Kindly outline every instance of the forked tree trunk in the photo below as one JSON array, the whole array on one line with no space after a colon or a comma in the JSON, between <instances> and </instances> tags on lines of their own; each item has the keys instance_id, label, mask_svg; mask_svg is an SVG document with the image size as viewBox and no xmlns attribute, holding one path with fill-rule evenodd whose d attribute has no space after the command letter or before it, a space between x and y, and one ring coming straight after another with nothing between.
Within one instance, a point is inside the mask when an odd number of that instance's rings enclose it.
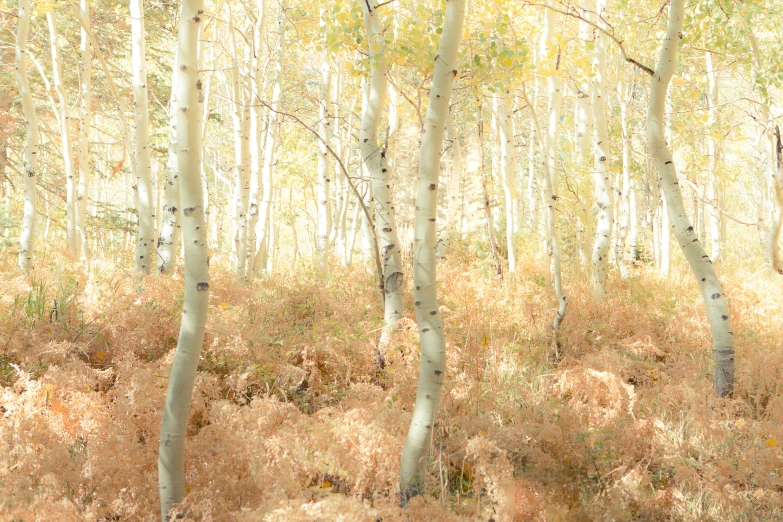
<instances>
[{"instance_id":1,"label":"forked tree trunk","mask_svg":"<svg viewBox=\"0 0 783 522\"><path fill-rule=\"evenodd\" d=\"M378 130L388 89L384 37L381 31L380 14L377 10L376 3L362 2L362 8L367 38L370 67L367 102L360 125L359 134L359 149L372 184L373 204L375 211L375 225L381 259L384 282L384 325L378 347L379 363L390 341L395 325L402 316L404 309L404 293L401 249L398 233L391 188L392 179L390 166L386 158L386 151L378 141Z\"/></svg>"},{"instance_id":2,"label":"forked tree trunk","mask_svg":"<svg viewBox=\"0 0 783 522\"><path fill-rule=\"evenodd\" d=\"M660 177L674 234L695 276L704 297L713 340L713 386L718 396L730 396L733 390L734 376L734 351L733 336L726 299L713 265L699 240L694 237L694 232L685 210L672 155L665 138L664 123L667 90L676 68L677 51L682 34L685 13L684 0L671 0L667 32L662 45L659 62L651 81L650 98L647 122L647 135L649 147Z\"/></svg>"},{"instance_id":3,"label":"forked tree trunk","mask_svg":"<svg viewBox=\"0 0 783 522\"><path fill-rule=\"evenodd\" d=\"M198 120L201 89L198 55L198 38L203 15L203 0L183 0L179 27L176 77L178 109L176 113L177 151L183 212L182 225L183 231L185 275L185 289L181 329L169 380L163 417L158 458L159 488L161 504L161 519L168 522L170 510L182 501L186 493L184 466L184 449L191 398L206 325L209 291L209 263L202 183L201 178L202 144L201 124Z\"/></svg>"},{"instance_id":4,"label":"forked tree trunk","mask_svg":"<svg viewBox=\"0 0 783 522\"><path fill-rule=\"evenodd\" d=\"M133 77L135 134L136 184L135 191L138 216L138 241L136 246L135 265L135 272L149 273L152 267L154 246L156 242L155 223L155 207L153 200L149 134L149 110L146 65L146 53L143 0L130 0L132 40Z\"/></svg>"},{"instance_id":5,"label":"forked tree trunk","mask_svg":"<svg viewBox=\"0 0 783 522\"><path fill-rule=\"evenodd\" d=\"M16 39L16 51L15 68L22 106L22 110L26 125L26 142L24 154L24 194L25 198L23 211L18 262L19 269L25 271L32 269L33 250L36 236L37 188L36 184L39 146L39 138L38 119L31 91L27 72L28 50L27 45L30 21L30 13L29 0L19 0L18 7L18 25Z\"/></svg>"},{"instance_id":6,"label":"forked tree trunk","mask_svg":"<svg viewBox=\"0 0 783 522\"><path fill-rule=\"evenodd\" d=\"M444 325L437 298L436 258L438 185L442 144L446 121L448 117L453 82L458 73L456 66L465 13L466 0L451 0L447 3L438 52L436 56L428 106L422 132L415 217L414 246L414 294L416 318L420 334L421 364L413 417L402 454L400 483L401 503L405 505L409 498L422 492L422 479L426 466L425 457L430 447L446 366Z\"/></svg>"}]
</instances>

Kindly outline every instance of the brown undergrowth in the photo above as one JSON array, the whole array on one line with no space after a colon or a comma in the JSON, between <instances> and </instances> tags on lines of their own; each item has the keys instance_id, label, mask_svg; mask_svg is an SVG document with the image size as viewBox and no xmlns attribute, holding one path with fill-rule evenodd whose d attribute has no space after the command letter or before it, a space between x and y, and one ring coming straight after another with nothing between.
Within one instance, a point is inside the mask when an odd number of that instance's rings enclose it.
<instances>
[{"instance_id":1,"label":"brown undergrowth","mask_svg":"<svg viewBox=\"0 0 783 522\"><path fill-rule=\"evenodd\" d=\"M499 288L481 260L458 246L441 267L441 303L447 330L448 368L425 493L404 511L397 507L399 456L411 416L418 370L418 338L411 311L395 334L384 371L376 369L373 347L383 322L372 274L362 267L334 269L326 276L302 269L240 285L227 268L213 262L209 320L188 430L186 519L255 521L530 520L776 520L783 500L782 302L779 280L738 269L724 278L737 340L737 386L733 400L715 399L711 392L709 332L697 288L683 268L666 281L640 267L628 281L612 276L607 301L595 303L586 280L576 269L565 277L570 304L557 359L549 344L554 303L545 260L523 259L517 277ZM30 276L18 275L9 259L3 271L0 308L0 520L155 520L157 515L157 439L166 384L178 332L182 300L182 275L138 279L106 262L96 262L88 274L55 260Z\"/></svg>"}]
</instances>

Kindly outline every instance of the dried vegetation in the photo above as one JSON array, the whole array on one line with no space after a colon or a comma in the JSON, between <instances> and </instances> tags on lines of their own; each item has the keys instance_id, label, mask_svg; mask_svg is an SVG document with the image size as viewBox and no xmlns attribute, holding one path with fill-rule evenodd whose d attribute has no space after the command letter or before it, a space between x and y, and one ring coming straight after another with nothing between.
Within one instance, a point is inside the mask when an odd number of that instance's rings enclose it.
<instances>
[{"instance_id":1,"label":"dried vegetation","mask_svg":"<svg viewBox=\"0 0 783 522\"><path fill-rule=\"evenodd\" d=\"M382 309L373 288L373 276L363 268L335 269L326 278L304 269L240 285L228 269L214 262L208 331L191 412L187 450L188 497L184 519L253 521L668 520L778 520L783 499L783 376L783 298L778 280L736 267L725 278L738 346L736 396L729 400L713 398L710 375L709 332L696 286L683 268L666 281L640 267L627 282L613 277L605 304L593 302L588 282L576 270L566 275L570 304L557 360L549 345L553 300L544 259L522 261L518 277L499 290L484 263L459 244L441 269L442 307L447 326L448 370L425 495L414 500L406 512L396 507L399 457L412 412L418 368L418 339L411 312L396 333L383 372L376 368L373 347L382 326ZM149 277L140 282L108 262L96 262L89 278L58 260L36 270L33 278L17 274L6 260L0 304L0 520L156 520L157 441L167 377L176 343L182 300L182 277Z\"/></svg>"}]
</instances>

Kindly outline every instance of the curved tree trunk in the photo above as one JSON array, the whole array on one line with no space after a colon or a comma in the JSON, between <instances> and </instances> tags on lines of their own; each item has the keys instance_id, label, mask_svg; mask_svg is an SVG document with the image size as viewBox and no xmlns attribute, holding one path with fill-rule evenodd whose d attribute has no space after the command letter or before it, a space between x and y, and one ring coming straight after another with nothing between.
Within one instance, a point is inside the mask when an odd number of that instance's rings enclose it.
<instances>
[{"instance_id":1,"label":"curved tree trunk","mask_svg":"<svg viewBox=\"0 0 783 522\"><path fill-rule=\"evenodd\" d=\"M68 104L65 89L62 82L60 52L54 20L53 12L47 12L47 17L50 39L54 88L58 98L59 106L58 120L60 124L62 137L61 141L64 166L66 178L66 229L69 252L73 255L78 255L80 248L80 237L77 232L76 225L76 183L71 143L70 127L68 119Z\"/></svg>"},{"instance_id":2,"label":"curved tree trunk","mask_svg":"<svg viewBox=\"0 0 783 522\"><path fill-rule=\"evenodd\" d=\"M418 185L416 203L414 241L414 294L416 318L420 334L421 366L413 416L402 454L400 483L401 503L405 504L409 498L421 492L422 477L426 466L424 459L430 446L446 366L444 325L437 298L436 258L438 185L442 144L446 121L448 116L453 82L458 73L456 65L465 14L465 0L450 0L447 4L439 46L435 61L433 78L421 142Z\"/></svg>"},{"instance_id":3,"label":"curved tree trunk","mask_svg":"<svg viewBox=\"0 0 783 522\"><path fill-rule=\"evenodd\" d=\"M191 397L204 336L207 316L209 289L209 264L201 178L202 140L201 126L198 120L201 89L197 45L203 13L203 0L183 0L178 36L178 51L176 75L178 108L176 112L177 152L181 189L183 241L185 246L185 290L181 328L174 360L171 370L163 415L158 461L159 485L162 521L169 521L169 511L182 501L186 493L184 466L184 448Z\"/></svg>"},{"instance_id":4,"label":"curved tree trunk","mask_svg":"<svg viewBox=\"0 0 783 522\"><path fill-rule=\"evenodd\" d=\"M379 143L377 135L388 89L386 74L385 45L381 31L380 16L375 3L362 2L362 9L367 37L370 67L367 102L360 124L359 135L359 147L363 161L372 183L372 199L375 212L375 223L379 249L382 260L382 269L384 280L384 315L385 323L378 346L379 361L382 366L382 357L390 341L395 325L402 316L404 307L404 292L401 253L391 188L391 169L386 158L386 151Z\"/></svg>"},{"instance_id":5,"label":"curved tree trunk","mask_svg":"<svg viewBox=\"0 0 783 522\"><path fill-rule=\"evenodd\" d=\"M29 0L19 0L18 9L18 26L16 38L16 57L15 68L22 106L22 110L26 125L26 142L24 154L24 194L25 198L20 239L20 245L18 263L20 270L26 271L32 269L32 257L36 234L37 190L36 186L39 142L38 120L28 78L27 71L28 50L27 45L30 21L30 13Z\"/></svg>"},{"instance_id":6,"label":"curved tree trunk","mask_svg":"<svg viewBox=\"0 0 783 522\"><path fill-rule=\"evenodd\" d=\"M660 177L662 189L666 199L668 212L674 234L700 286L705 302L713 340L713 383L715 391L719 396L730 396L733 390L734 376L734 355L733 336L726 299L714 268L702 245L696 237L685 210L672 155L665 138L664 123L667 90L676 68L677 51L682 34L685 13L684 0L671 0L667 31L662 47L659 62L651 81L650 98L647 122L647 135L649 147Z\"/></svg>"}]
</instances>

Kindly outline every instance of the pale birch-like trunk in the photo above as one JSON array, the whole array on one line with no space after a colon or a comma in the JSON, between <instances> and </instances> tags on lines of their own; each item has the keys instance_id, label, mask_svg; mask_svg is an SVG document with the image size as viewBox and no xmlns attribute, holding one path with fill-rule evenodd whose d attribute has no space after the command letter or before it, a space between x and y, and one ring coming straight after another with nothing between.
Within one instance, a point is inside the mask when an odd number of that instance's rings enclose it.
<instances>
[{"instance_id":1,"label":"pale birch-like trunk","mask_svg":"<svg viewBox=\"0 0 783 522\"><path fill-rule=\"evenodd\" d=\"M255 260L257 270L262 267L269 271L268 254L272 232L270 225L274 189L273 181L275 166L274 162L279 133L280 117L278 111L282 91L283 73L283 63L286 47L286 18L287 2L283 0L280 5L277 23L278 27L278 39L275 58L273 88L264 151L264 160L262 172L262 179L263 193L259 213L259 220L257 226L257 252Z\"/></svg>"},{"instance_id":2,"label":"pale birch-like trunk","mask_svg":"<svg viewBox=\"0 0 783 522\"><path fill-rule=\"evenodd\" d=\"M549 96L548 119L548 129L542 154L546 180L544 197L546 212L544 219L546 223L547 249L551 259L551 270L558 304L558 308L553 325L556 346L557 344L557 333L567 310L567 299L562 286L561 263L561 254L557 226L558 170L557 157L559 134L559 124L562 95L562 79L557 73L559 66L560 56L558 51L555 66L555 71L547 77L547 83ZM541 59L548 57L556 41L555 28L555 12L547 8L545 26L541 41ZM535 114L534 106L527 100L532 113ZM538 125L534 115L533 121ZM540 128L536 131L540 136Z\"/></svg>"},{"instance_id":3,"label":"pale birch-like trunk","mask_svg":"<svg viewBox=\"0 0 783 522\"><path fill-rule=\"evenodd\" d=\"M250 179L248 155L249 151L248 129L244 115L246 103L240 69L240 59L232 11L229 4L228 15L229 19L228 28L231 45L231 60L232 66L231 75L232 87L231 94L235 160L234 169L234 236L236 255L236 273L239 278L244 278L246 270L246 252L248 235L247 228L247 216L250 193Z\"/></svg>"},{"instance_id":4,"label":"pale birch-like trunk","mask_svg":"<svg viewBox=\"0 0 783 522\"><path fill-rule=\"evenodd\" d=\"M255 264L257 233L256 229L258 221L261 190L261 174L263 167L263 149L264 139L262 135L263 115L264 78L262 68L262 54L263 38L266 27L266 0L258 0L255 24L253 30L253 55L251 63L253 73L252 84L252 95L250 101L251 118L249 131L250 141L250 185L246 228L247 232L246 257L245 273L254 271Z\"/></svg>"},{"instance_id":5,"label":"pale birch-like trunk","mask_svg":"<svg viewBox=\"0 0 783 522\"><path fill-rule=\"evenodd\" d=\"M454 121L454 111L452 110L447 123L447 128L448 134L451 144L451 159L447 184L447 212L446 221L439 237L436 255L439 259L445 257L447 251L456 225L457 210L459 206L460 192L460 183L462 164L462 150L460 136L456 133Z\"/></svg>"},{"instance_id":6,"label":"pale birch-like trunk","mask_svg":"<svg viewBox=\"0 0 783 522\"><path fill-rule=\"evenodd\" d=\"M611 173L609 169L609 136L606 118L606 101L605 97L606 73L606 36L598 30L595 37L595 48L593 64L592 104L594 121L594 156L593 175L597 221L594 246L592 254L592 265L593 292L596 298L601 299L605 298L605 288L608 266L608 258L612 228L613 211L611 181ZM603 0L599 0L597 5L598 25L602 27Z\"/></svg>"},{"instance_id":7,"label":"pale birch-like trunk","mask_svg":"<svg viewBox=\"0 0 783 522\"><path fill-rule=\"evenodd\" d=\"M420 333L421 365L413 416L402 454L400 482L401 503L405 505L409 498L422 492L422 479L426 466L425 458L430 447L446 365L444 325L437 298L436 258L438 185L444 130L449 111L453 82L458 74L456 66L465 13L466 0L452 0L447 2L438 51L436 56L428 106L422 132L415 217L414 242L414 300L417 323Z\"/></svg>"},{"instance_id":8,"label":"pale birch-like trunk","mask_svg":"<svg viewBox=\"0 0 783 522\"><path fill-rule=\"evenodd\" d=\"M513 139L514 135L513 112L513 99L508 90L503 97L498 100L497 120L500 149L500 168L501 180L504 196L508 265L509 274L515 273L516 269L515 240L514 233L514 207L516 183L514 149Z\"/></svg>"},{"instance_id":9,"label":"pale birch-like trunk","mask_svg":"<svg viewBox=\"0 0 783 522\"><path fill-rule=\"evenodd\" d=\"M593 50L594 28L590 22L594 17L594 0L580 0L580 6L579 37L584 53L584 66L579 68L579 80L577 84L576 103L576 140L577 166L586 165L591 151L591 137L593 133L593 111L591 106L592 86L590 79L590 66L593 62Z\"/></svg>"},{"instance_id":10,"label":"pale birch-like trunk","mask_svg":"<svg viewBox=\"0 0 783 522\"><path fill-rule=\"evenodd\" d=\"M76 182L71 141L70 126L68 114L69 107L65 90L62 82L61 71L60 49L54 20L53 11L46 14L49 29L54 89L57 95L59 106L58 120L61 128L61 137L62 152L66 181L66 232L69 252L73 255L78 255L80 248L80 238L76 226Z\"/></svg>"},{"instance_id":11,"label":"pale birch-like trunk","mask_svg":"<svg viewBox=\"0 0 783 522\"><path fill-rule=\"evenodd\" d=\"M179 172L177 160L177 131L176 126L178 107L176 96L178 91L176 82L178 78L177 61L175 57L172 78L172 88L169 106L169 132L168 155L165 169L166 175L164 190L163 212L160 235L157 243L158 261L158 270L163 274L171 274L175 269L181 231L181 213Z\"/></svg>"},{"instance_id":12,"label":"pale birch-like trunk","mask_svg":"<svg viewBox=\"0 0 783 522\"><path fill-rule=\"evenodd\" d=\"M320 91L319 124L318 130L321 137L318 144L319 148L317 160L317 193L316 197L317 219L316 247L319 265L321 269L326 268L328 245L332 222L330 203L330 166L331 160L327 152L332 140L331 89L331 58L326 40L328 28L327 23L328 12L323 6L320 11L320 22L323 39L322 46L319 83Z\"/></svg>"},{"instance_id":13,"label":"pale birch-like trunk","mask_svg":"<svg viewBox=\"0 0 783 522\"><path fill-rule=\"evenodd\" d=\"M378 346L379 363L389 343L395 326L402 316L404 308L404 293L401 248L398 233L391 188L392 179L390 166L386 157L386 151L378 141L378 130L388 89L384 36L381 32L380 14L377 10L376 3L362 2L362 8L367 38L370 66L367 101L361 120L359 132L359 147L366 170L371 180L373 205L375 212L375 226L379 252L381 256L384 282L384 326Z\"/></svg>"},{"instance_id":14,"label":"pale birch-like trunk","mask_svg":"<svg viewBox=\"0 0 783 522\"><path fill-rule=\"evenodd\" d=\"M628 265L628 232L630 223L631 189L631 180L630 176L631 164L631 143L630 126L628 120L628 112L633 96L633 81L629 87L626 83L623 65L621 61L618 65L618 83L617 90L621 116L622 146L622 179L620 192L619 213L619 224L615 249L615 256L621 277L626 279L630 275Z\"/></svg>"},{"instance_id":15,"label":"pale birch-like trunk","mask_svg":"<svg viewBox=\"0 0 783 522\"><path fill-rule=\"evenodd\" d=\"M24 208L23 212L18 263L20 270L27 271L32 269L33 250L36 238L36 217L38 197L36 184L39 146L39 138L38 119L30 87L27 71L28 55L29 51L27 46L30 22L30 11L29 0L19 0L18 7L18 22L16 40L16 50L15 67L22 107L26 128L26 142L24 154Z\"/></svg>"},{"instance_id":16,"label":"pale birch-like trunk","mask_svg":"<svg viewBox=\"0 0 783 522\"><path fill-rule=\"evenodd\" d=\"M202 145L201 125L198 121L202 82L199 75L198 40L203 14L203 0L183 0L179 26L176 77L178 110L176 111L177 151L183 212L182 222L184 247L185 289L181 329L169 379L162 424L158 458L159 487L161 506L161 519L165 522L170 520L169 511L183 500L186 494L184 462L184 450L191 399L206 326L209 292L209 259L201 177Z\"/></svg>"},{"instance_id":17,"label":"pale birch-like trunk","mask_svg":"<svg viewBox=\"0 0 783 522\"><path fill-rule=\"evenodd\" d=\"M135 272L150 273L152 266L152 258L156 241L155 224L155 207L153 201L149 135L149 110L146 65L146 51L143 0L130 0L132 42L133 80L135 136L135 158L136 162L135 177L135 189L138 218L138 238L135 257Z\"/></svg>"},{"instance_id":18,"label":"pale birch-like trunk","mask_svg":"<svg viewBox=\"0 0 783 522\"><path fill-rule=\"evenodd\" d=\"M711 243L712 247L710 257L711 262L715 264L719 261L721 254L722 239L721 232L721 217L717 207L718 198L717 175L717 168L720 152L718 140L719 124L717 107L719 93L717 81L713 63L712 53L706 51L705 56L709 86L708 101L707 142L709 161L709 167L706 191L707 202L706 211L709 217Z\"/></svg>"},{"instance_id":19,"label":"pale birch-like trunk","mask_svg":"<svg viewBox=\"0 0 783 522\"><path fill-rule=\"evenodd\" d=\"M660 177L674 234L697 280L705 302L713 340L713 386L718 396L730 396L733 390L734 378L734 343L727 302L720 282L714 268L702 245L694 235L692 227L685 210L672 155L665 138L664 119L667 91L677 65L677 52L682 33L685 14L685 0L671 0L667 30L662 46L659 62L651 81L647 128L648 145Z\"/></svg>"},{"instance_id":20,"label":"pale birch-like trunk","mask_svg":"<svg viewBox=\"0 0 783 522\"><path fill-rule=\"evenodd\" d=\"M79 254L85 262L89 262L90 254L86 225L89 189L91 178L89 147L90 126L92 118L91 102L92 98L92 70L91 61L92 57L91 46L87 33L82 28L80 47L81 58L80 93L80 117L77 149L78 167L79 173L76 200L76 227L79 238ZM80 5L81 14L88 24L90 20L90 14L88 0L81 0Z\"/></svg>"}]
</instances>

